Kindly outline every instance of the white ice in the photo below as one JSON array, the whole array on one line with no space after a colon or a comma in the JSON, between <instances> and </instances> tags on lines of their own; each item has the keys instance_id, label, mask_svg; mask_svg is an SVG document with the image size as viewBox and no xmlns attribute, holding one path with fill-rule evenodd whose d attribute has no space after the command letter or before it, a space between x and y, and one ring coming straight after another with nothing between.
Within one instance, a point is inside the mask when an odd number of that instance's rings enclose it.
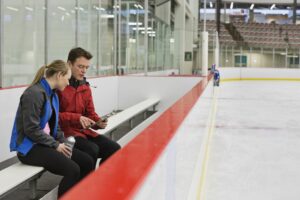
<instances>
[{"instance_id":1,"label":"white ice","mask_svg":"<svg viewBox=\"0 0 300 200\"><path fill-rule=\"evenodd\" d=\"M221 85L219 89L217 113L216 118L216 128L213 136L208 163L208 169L205 188L205 194L206 200L300 200L300 142L300 82L266 81L241 81L239 82L226 82Z\"/></svg>"},{"instance_id":2,"label":"white ice","mask_svg":"<svg viewBox=\"0 0 300 200\"><path fill-rule=\"evenodd\" d=\"M228 82L222 83L219 89L217 104L217 110L215 123L216 127L212 140L208 161L208 169L204 188L205 200L300 200L300 82L243 81L241 82ZM212 88L210 84L204 93L199 99L178 130L175 136L159 160L134 199L176 200L195 199L200 189L199 183L203 160L198 158L203 149L204 136L207 131L208 116L212 107Z\"/></svg>"}]
</instances>

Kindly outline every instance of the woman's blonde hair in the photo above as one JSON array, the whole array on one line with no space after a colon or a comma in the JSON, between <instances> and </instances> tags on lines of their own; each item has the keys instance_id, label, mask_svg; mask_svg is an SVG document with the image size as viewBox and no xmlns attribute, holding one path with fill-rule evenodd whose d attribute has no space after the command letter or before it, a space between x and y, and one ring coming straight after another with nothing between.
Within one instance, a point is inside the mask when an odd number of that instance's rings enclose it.
<instances>
[{"instance_id":1,"label":"woman's blonde hair","mask_svg":"<svg viewBox=\"0 0 300 200\"><path fill-rule=\"evenodd\" d=\"M56 60L51 63L52 64L42 66L37 72L35 76L33 81L32 81L31 85L33 85L39 82L43 77L48 78L60 72L63 76L67 74L69 69L69 67L67 63L62 60Z\"/></svg>"}]
</instances>

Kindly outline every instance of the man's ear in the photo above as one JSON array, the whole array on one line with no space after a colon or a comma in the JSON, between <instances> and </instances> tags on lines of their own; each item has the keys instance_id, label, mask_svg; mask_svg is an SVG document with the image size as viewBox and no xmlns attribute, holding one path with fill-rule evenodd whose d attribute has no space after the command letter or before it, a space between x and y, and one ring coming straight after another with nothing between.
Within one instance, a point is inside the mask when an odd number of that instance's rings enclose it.
<instances>
[{"instance_id":1,"label":"man's ear","mask_svg":"<svg viewBox=\"0 0 300 200\"><path fill-rule=\"evenodd\" d=\"M68 67L72 67L72 65L71 61L67 61L67 64L70 66Z\"/></svg>"}]
</instances>

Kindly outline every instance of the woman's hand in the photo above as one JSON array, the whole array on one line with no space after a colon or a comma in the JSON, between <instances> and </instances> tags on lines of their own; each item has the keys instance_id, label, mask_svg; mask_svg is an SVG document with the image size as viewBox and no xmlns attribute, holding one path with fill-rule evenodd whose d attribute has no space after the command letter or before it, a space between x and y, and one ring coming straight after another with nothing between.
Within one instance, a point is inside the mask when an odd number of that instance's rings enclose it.
<instances>
[{"instance_id":1,"label":"woman's hand","mask_svg":"<svg viewBox=\"0 0 300 200\"><path fill-rule=\"evenodd\" d=\"M57 151L65 155L65 156L70 158L72 153L72 150L69 148L71 147L69 147L63 143L60 143L58 147L56 149Z\"/></svg>"},{"instance_id":2,"label":"woman's hand","mask_svg":"<svg viewBox=\"0 0 300 200\"><path fill-rule=\"evenodd\" d=\"M87 117L83 116L81 116L80 119L80 123L84 129L87 129L91 127L91 125L95 124L95 122L91 119Z\"/></svg>"}]
</instances>

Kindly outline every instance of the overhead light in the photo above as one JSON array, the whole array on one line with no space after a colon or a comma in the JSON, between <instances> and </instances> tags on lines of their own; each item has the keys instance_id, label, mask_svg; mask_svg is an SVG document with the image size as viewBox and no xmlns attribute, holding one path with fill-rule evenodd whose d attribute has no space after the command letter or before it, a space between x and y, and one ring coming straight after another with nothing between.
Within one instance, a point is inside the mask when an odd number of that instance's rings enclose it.
<instances>
[{"instance_id":1,"label":"overhead light","mask_svg":"<svg viewBox=\"0 0 300 200\"><path fill-rule=\"evenodd\" d=\"M129 22L128 25L131 26L137 26L135 25L139 26L142 25L142 22Z\"/></svg>"},{"instance_id":2,"label":"overhead light","mask_svg":"<svg viewBox=\"0 0 300 200\"><path fill-rule=\"evenodd\" d=\"M230 7L230 9L233 9L234 4L235 3L231 2Z\"/></svg>"},{"instance_id":3,"label":"overhead light","mask_svg":"<svg viewBox=\"0 0 300 200\"><path fill-rule=\"evenodd\" d=\"M253 3L250 7L250 10L253 10L254 6L254 5Z\"/></svg>"},{"instance_id":4,"label":"overhead light","mask_svg":"<svg viewBox=\"0 0 300 200\"><path fill-rule=\"evenodd\" d=\"M46 8L47 7L43 6L43 10L46 10Z\"/></svg>"},{"instance_id":5,"label":"overhead light","mask_svg":"<svg viewBox=\"0 0 300 200\"><path fill-rule=\"evenodd\" d=\"M136 30L145 30L145 27L139 27L137 28L135 27L131 29ZM151 26L150 28L149 26L147 30L152 30Z\"/></svg>"},{"instance_id":6,"label":"overhead light","mask_svg":"<svg viewBox=\"0 0 300 200\"><path fill-rule=\"evenodd\" d=\"M26 6L25 5L25 9L29 11L33 11L33 8Z\"/></svg>"},{"instance_id":7,"label":"overhead light","mask_svg":"<svg viewBox=\"0 0 300 200\"><path fill-rule=\"evenodd\" d=\"M288 58L298 58L300 56L294 55L287 55Z\"/></svg>"},{"instance_id":8,"label":"overhead light","mask_svg":"<svg viewBox=\"0 0 300 200\"><path fill-rule=\"evenodd\" d=\"M75 13L75 10L71 10L71 13Z\"/></svg>"},{"instance_id":9,"label":"overhead light","mask_svg":"<svg viewBox=\"0 0 300 200\"><path fill-rule=\"evenodd\" d=\"M57 7L57 8L63 11L66 11L66 9L60 6Z\"/></svg>"},{"instance_id":10,"label":"overhead light","mask_svg":"<svg viewBox=\"0 0 300 200\"><path fill-rule=\"evenodd\" d=\"M105 9L101 7L94 6L95 9L98 10L105 11Z\"/></svg>"},{"instance_id":11,"label":"overhead light","mask_svg":"<svg viewBox=\"0 0 300 200\"><path fill-rule=\"evenodd\" d=\"M61 21L64 21L65 17L64 14L61 18Z\"/></svg>"},{"instance_id":12,"label":"overhead light","mask_svg":"<svg viewBox=\"0 0 300 200\"><path fill-rule=\"evenodd\" d=\"M137 6L141 9L145 9L140 5Z\"/></svg>"},{"instance_id":13,"label":"overhead light","mask_svg":"<svg viewBox=\"0 0 300 200\"><path fill-rule=\"evenodd\" d=\"M67 16L71 16L70 15L67 11L66 14Z\"/></svg>"},{"instance_id":14,"label":"overhead light","mask_svg":"<svg viewBox=\"0 0 300 200\"><path fill-rule=\"evenodd\" d=\"M174 43L175 42L174 38L170 38L170 43Z\"/></svg>"},{"instance_id":15,"label":"overhead light","mask_svg":"<svg viewBox=\"0 0 300 200\"><path fill-rule=\"evenodd\" d=\"M129 43L136 43L136 39L130 38L129 39Z\"/></svg>"},{"instance_id":16,"label":"overhead light","mask_svg":"<svg viewBox=\"0 0 300 200\"><path fill-rule=\"evenodd\" d=\"M273 4L270 8L272 11L276 6L276 4Z\"/></svg>"},{"instance_id":17,"label":"overhead light","mask_svg":"<svg viewBox=\"0 0 300 200\"><path fill-rule=\"evenodd\" d=\"M135 9L136 8L139 8L137 4L134 4Z\"/></svg>"},{"instance_id":18,"label":"overhead light","mask_svg":"<svg viewBox=\"0 0 300 200\"><path fill-rule=\"evenodd\" d=\"M84 11L84 8L80 7L78 9L82 11Z\"/></svg>"},{"instance_id":19,"label":"overhead light","mask_svg":"<svg viewBox=\"0 0 300 200\"><path fill-rule=\"evenodd\" d=\"M153 31L147 31L148 34L155 34L157 32ZM141 34L145 34L145 31L141 31Z\"/></svg>"},{"instance_id":20,"label":"overhead light","mask_svg":"<svg viewBox=\"0 0 300 200\"><path fill-rule=\"evenodd\" d=\"M99 16L101 17L99 18L108 18L106 19L110 18L114 18L114 15L107 14L103 14Z\"/></svg>"},{"instance_id":21,"label":"overhead light","mask_svg":"<svg viewBox=\"0 0 300 200\"><path fill-rule=\"evenodd\" d=\"M210 2L210 8L213 8L213 4L214 3Z\"/></svg>"},{"instance_id":22,"label":"overhead light","mask_svg":"<svg viewBox=\"0 0 300 200\"><path fill-rule=\"evenodd\" d=\"M6 8L13 11L19 11L19 9L13 7L7 6Z\"/></svg>"}]
</instances>

